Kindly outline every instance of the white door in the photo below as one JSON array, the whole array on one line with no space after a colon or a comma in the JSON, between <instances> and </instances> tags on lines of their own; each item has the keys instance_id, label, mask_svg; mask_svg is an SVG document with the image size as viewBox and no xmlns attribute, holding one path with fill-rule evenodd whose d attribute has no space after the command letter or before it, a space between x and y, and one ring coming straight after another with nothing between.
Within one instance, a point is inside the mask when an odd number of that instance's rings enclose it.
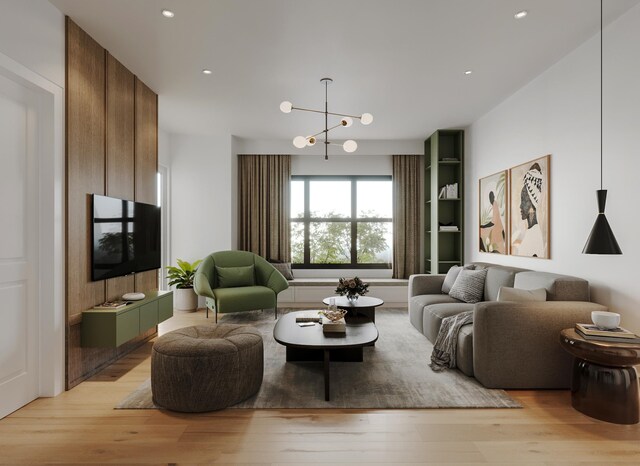
<instances>
[{"instance_id":1,"label":"white door","mask_svg":"<svg viewBox=\"0 0 640 466\"><path fill-rule=\"evenodd\" d=\"M38 310L39 303L37 278L38 274L38 203L39 189L37 165L38 143L38 95L25 86L0 75L0 419L36 398L38 394L38 343L39 339Z\"/></svg>"}]
</instances>

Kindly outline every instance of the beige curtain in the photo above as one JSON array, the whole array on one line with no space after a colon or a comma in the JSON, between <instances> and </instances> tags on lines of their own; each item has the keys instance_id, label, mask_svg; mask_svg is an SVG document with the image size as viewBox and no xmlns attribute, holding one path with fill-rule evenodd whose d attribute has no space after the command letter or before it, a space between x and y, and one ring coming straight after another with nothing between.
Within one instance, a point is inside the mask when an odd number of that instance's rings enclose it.
<instances>
[{"instance_id":1,"label":"beige curtain","mask_svg":"<svg viewBox=\"0 0 640 466\"><path fill-rule=\"evenodd\" d=\"M420 164L422 155L393 155L393 162L393 278L407 278L412 274L419 274L421 261L420 254L420 228L422 211L421 206L422 172Z\"/></svg>"},{"instance_id":2,"label":"beige curtain","mask_svg":"<svg viewBox=\"0 0 640 466\"><path fill-rule=\"evenodd\" d=\"M290 155L238 155L238 176L239 196L238 200L239 218L238 241L239 249L249 251L268 259L290 262L290 233L289 229L290 205Z\"/></svg>"}]
</instances>

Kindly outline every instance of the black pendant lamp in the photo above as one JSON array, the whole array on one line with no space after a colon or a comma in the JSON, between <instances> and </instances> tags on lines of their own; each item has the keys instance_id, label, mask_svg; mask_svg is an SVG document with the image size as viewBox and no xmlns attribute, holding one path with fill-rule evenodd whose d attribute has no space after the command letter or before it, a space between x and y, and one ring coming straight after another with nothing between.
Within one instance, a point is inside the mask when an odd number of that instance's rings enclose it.
<instances>
[{"instance_id":1,"label":"black pendant lamp","mask_svg":"<svg viewBox=\"0 0 640 466\"><path fill-rule=\"evenodd\" d=\"M605 210L607 190L603 189L603 106L603 42L602 38L603 32L603 0L600 0L600 20L601 32L600 37L601 41L600 46L600 111L601 109L600 122L600 163L601 185L599 190L597 190L598 215L583 250L583 254L596 254L617 255L622 253L614 234L605 216Z\"/></svg>"}]
</instances>

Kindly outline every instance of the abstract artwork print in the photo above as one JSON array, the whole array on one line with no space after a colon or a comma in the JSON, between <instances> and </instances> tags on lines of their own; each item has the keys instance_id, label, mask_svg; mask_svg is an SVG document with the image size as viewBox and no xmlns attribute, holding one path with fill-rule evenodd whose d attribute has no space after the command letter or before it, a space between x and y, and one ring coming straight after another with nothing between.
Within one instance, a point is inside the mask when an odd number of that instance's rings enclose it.
<instances>
[{"instance_id":1,"label":"abstract artwork print","mask_svg":"<svg viewBox=\"0 0 640 466\"><path fill-rule=\"evenodd\" d=\"M550 154L542 157L517 166L510 169L510 179L511 183L510 196L510 212L511 226L510 231L511 255L550 259L550 246L549 242L550 224L549 200Z\"/></svg>"},{"instance_id":2,"label":"abstract artwork print","mask_svg":"<svg viewBox=\"0 0 640 466\"><path fill-rule=\"evenodd\" d=\"M508 170L504 171L479 179L479 251L484 252L498 254L508 254L508 237L507 239L508 225L507 221L508 215L507 203L508 187Z\"/></svg>"}]
</instances>

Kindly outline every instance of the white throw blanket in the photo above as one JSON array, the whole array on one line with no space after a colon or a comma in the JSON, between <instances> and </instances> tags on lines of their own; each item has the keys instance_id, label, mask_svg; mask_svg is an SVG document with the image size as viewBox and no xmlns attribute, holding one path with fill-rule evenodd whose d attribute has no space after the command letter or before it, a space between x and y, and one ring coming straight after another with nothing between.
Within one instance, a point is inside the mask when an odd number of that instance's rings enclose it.
<instances>
[{"instance_id":1,"label":"white throw blanket","mask_svg":"<svg viewBox=\"0 0 640 466\"><path fill-rule=\"evenodd\" d=\"M466 311L454 316L444 318L441 325L432 353L430 366L433 371L438 372L442 371L448 368L456 368L456 352L458 335L462 326L473 322L473 311Z\"/></svg>"}]
</instances>

